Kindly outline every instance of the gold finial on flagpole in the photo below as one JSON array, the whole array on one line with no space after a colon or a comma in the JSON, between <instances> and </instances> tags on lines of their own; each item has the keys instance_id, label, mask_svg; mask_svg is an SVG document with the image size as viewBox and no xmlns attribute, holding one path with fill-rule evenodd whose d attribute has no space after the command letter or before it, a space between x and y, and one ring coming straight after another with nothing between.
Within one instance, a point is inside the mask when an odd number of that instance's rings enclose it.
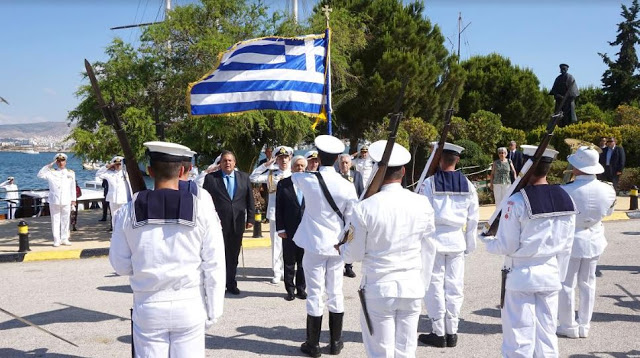
<instances>
[{"instance_id":1,"label":"gold finial on flagpole","mask_svg":"<svg viewBox=\"0 0 640 358\"><path fill-rule=\"evenodd\" d=\"M328 29L329 25L329 20L330 14L332 11L332 7L331 9L328 5L324 5L321 9L325 16L326 20L326 26Z\"/></svg>"}]
</instances>

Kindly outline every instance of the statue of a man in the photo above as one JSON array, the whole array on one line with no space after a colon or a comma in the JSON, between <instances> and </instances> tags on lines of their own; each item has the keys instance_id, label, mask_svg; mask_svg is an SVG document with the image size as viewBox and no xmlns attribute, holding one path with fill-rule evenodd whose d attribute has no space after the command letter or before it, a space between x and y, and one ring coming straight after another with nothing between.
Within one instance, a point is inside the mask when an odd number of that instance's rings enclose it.
<instances>
[{"instance_id":1,"label":"statue of a man","mask_svg":"<svg viewBox=\"0 0 640 358\"><path fill-rule=\"evenodd\" d=\"M565 93L568 97L562 107L563 115L558 124L559 127L563 127L572 123L578 122L575 112L575 104L574 102L575 98L579 96L579 91L576 83L574 77L570 74L568 72L569 65L565 64L559 64L561 74L555 79L553 86L549 94L554 96L555 100L555 112L559 112Z\"/></svg>"}]
</instances>

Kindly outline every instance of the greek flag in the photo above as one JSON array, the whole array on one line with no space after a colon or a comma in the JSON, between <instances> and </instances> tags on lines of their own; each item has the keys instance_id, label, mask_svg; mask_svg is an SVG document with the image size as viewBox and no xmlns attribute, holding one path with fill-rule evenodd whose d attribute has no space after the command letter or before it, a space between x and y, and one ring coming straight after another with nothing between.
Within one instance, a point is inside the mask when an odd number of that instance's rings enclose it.
<instances>
[{"instance_id":1,"label":"greek flag","mask_svg":"<svg viewBox=\"0 0 640 358\"><path fill-rule=\"evenodd\" d=\"M327 34L290 38L268 37L239 42L221 55L219 65L199 81L191 84L189 88L191 115L214 115L266 109L300 112L311 115L325 112L326 96L328 92L326 85Z\"/></svg>"}]
</instances>

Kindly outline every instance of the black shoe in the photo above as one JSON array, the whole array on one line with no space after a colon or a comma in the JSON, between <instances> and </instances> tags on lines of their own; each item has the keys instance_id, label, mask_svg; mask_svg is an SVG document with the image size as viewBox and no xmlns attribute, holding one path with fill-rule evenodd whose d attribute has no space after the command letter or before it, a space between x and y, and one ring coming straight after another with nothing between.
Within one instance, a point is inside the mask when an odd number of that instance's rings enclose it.
<instances>
[{"instance_id":1,"label":"black shoe","mask_svg":"<svg viewBox=\"0 0 640 358\"><path fill-rule=\"evenodd\" d=\"M285 300L288 301L293 301L295 299L295 295L291 292L289 293L287 293L286 297L285 295Z\"/></svg>"},{"instance_id":2,"label":"black shoe","mask_svg":"<svg viewBox=\"0 0 640 358\"><path fill-rule=\"evenodd\" d=\"M106 218L101 218L103 219L99 219L98 221L105 222L106 220Z\"/></svg>"},{"instance_id":3,"label":"black shoe","mask_svg":"<svg viewBox=\"0 0 640 358\"><path fill-rule=\"evenodd\" d=\"M320 357L321 355L319 346L312 346L306 342L304 342L301 346L301 351L306 354L312 357Z\"/></svg>"},{"instance_id":4,"label":"black shoe","mask_svg":"<svg viewBox=\"0 0 640 358\"><path fill-rule=\"evenodd\" d=\"M446 346L449 347L456 347L458 339L458 338L457 334L446 334Z\"/></svg>"},{"instance_id":5,"label":"black shoe","mask_svg":"<svg viewBox=\"0 0 640 358\"><path fill-rule=\"evenodd\" d=\"M238 295L240 294L240 290L236 287L232 287L234 288L227 288L227 292L229 292L229 293L234 295Z\"/></svg>"},{"instance_id":6,"label":"black shoe","mask_svg":"<svg viewBox=\"0 0 640 358\"><path fill-rule=\"evenodd\" d=\"M345 264L344 276L351 277L349 278L354 278L356 277L356 273L354 272L351 264Z\"/></svg>"},{"instance_id":7,"label":"black shoe","mask_svg":"<svg viewBox=\"0 0 640 358\"><path fill-rule=\"evenodd\" d=\"M418 340L419 338L419 341L426 345L435 347L442 348L446 347L447 344L445 336L439 336L434 333L431 333L427 335L425 334L420 334Z\"/></svg>"},{"instance_id":8,"label":"black shoe","mask_svg":"<svg viewBox=\"0 0 640 358\"><path fill-rule=\"evenodd\" d=\"M297 298L304 300L307 298L307 292L306 294L305 290L298 290L298 291L296 295Z\"/></svg>"}]
</instances>

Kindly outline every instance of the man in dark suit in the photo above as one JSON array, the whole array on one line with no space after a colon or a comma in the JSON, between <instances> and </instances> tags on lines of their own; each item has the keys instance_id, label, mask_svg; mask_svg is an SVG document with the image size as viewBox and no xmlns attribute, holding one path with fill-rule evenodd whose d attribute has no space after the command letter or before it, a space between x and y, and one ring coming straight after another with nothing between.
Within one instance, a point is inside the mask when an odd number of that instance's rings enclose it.
<instances>
[{"instance_id":1,"label":"man in dark suit","mask_svg":"<svg viewBox=\"0 0 640 358\"><path fill-rule=\"evenodd\" d=\"M607 142L609 138L607 137L601 137L599 142L599 146L602 150L599 155L599 164L601 164L604 168L606 165L606 150L608 149ZM596 175L598 180L605 180L605 172Z\"/></svg>"},{"instance_id":2,"label":"man in dark suit","mask_svg":"<svg viewBox=\"0 0 640 358\"><path fill-rule=\"evenodd\" d=\"M620 146L616 146L616 140L613 136L607 140L607 149L605 153L604 151L605 165L604 180L612 182L615 190L618 191L618 185L619 177L621 176L625 166L626 158L624 149Z\"/></svg>"},{"instance_id":3,"label":"man in dark suit","mask_svg":"<svg viewBox=\"0 0 640 358\"><path fill-rule=\"evenodd\" d=\"M280 238L282 238L284 269L284 282L287 295L285 298L289 302L295 299L294 291L297 290L297 297L301 299L306 299L306 285L302 263L304 251L293 242L293 238L302 218L304 211L304 201L301 191L293 185L292 178L288 177L279 181L277 185L276 200L276 229ZM304 157L299 155L293 158L292 172L304 172L307 166L307 161Z\"/></svg>"},{"instance_id":4,"label":"man in dark suit","mask_svg":"<svg viewBox=\"0 0 640 358\"><path fill-rule=\"evenodd\" d=\"M516 171L516 175L520 175L519 174L524 164L524 160L522 152L517 150L517 144L515 141L511 141L508 148L507 159L511 160L512 163ZM511 181L512 183L515 179L512 173L510 173Z\"/></svg>"},{"instance_id":5,"label":"man in dark suit","mask_svg":"<svg viewBox=\"0 0 640 358\"><path fill-rule=\"evenodd\" d=\"M224 150L221 155L220 170L207 174L202 188L208 191L212 198L221 223L225 247L226 269L226 288L229 293L236 295L240 293L237 287L236 274L244 230L253 227L252 221L254 214L254 202L252 189L248 174L240 171L235 170L236 160L234 153Z\"/></svg>"}]
</instances>

